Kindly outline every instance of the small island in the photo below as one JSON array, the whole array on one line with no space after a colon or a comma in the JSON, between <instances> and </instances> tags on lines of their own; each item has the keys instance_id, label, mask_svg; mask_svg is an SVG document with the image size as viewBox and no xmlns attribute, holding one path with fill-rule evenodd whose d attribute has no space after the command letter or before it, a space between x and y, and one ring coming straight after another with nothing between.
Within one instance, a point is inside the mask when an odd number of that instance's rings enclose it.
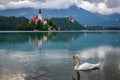
<instances>
[{"instance_id":1,"label":"small island","mask_svg":"<svg viewBox=\"0 0 120 80\"><path fill-rule=\"evenodd\" d=\"M17 25L17 29L20 30L27 30L40 31L45 31L43 30L48 31L55 30L59 30L59 28L56 23L55 24L52 20L48 19L42 19L42 15L41 10L40 8L39 11L38 16L34 17L30 20L28 19Z\"/></svg>"},{"instance_id":2,"label":"small island","mask_svg":"<svg viewBox=\"0 0 120 80\"><path fill-rule=\"evenodd\" d=\"M22 17L10 16L9 17L5 16L0 16L0 30L3 31L17 31L15 30L24 31L49 31L53 30L54 31L59 30L59 28L57 24L50 19L42 19L42 16L41 9L39 9L39 12L37 16L32 18L33 19L29 19L23 16Z\"/></svg>"}]
</instances>

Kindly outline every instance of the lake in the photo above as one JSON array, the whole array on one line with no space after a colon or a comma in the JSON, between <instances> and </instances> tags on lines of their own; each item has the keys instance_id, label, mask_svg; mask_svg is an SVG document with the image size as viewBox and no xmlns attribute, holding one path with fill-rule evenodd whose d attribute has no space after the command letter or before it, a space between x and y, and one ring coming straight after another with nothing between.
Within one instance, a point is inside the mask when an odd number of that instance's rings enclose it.
<instances>
[{"instance_id":1,"label":"lake","mask_svg":"<svg viewBox=\"0 0 120 80\"><path fill-rule=\"evenodd\" d=\"M0 33L0 80L120 80L120 33L118 32L41 32L37 33ZM81 60L81 64L86 62L91 63L103 62L102 63L99 69L88 71L79 71L79 72L74 70L74 65L75 67L76 61L72 59L74 54L78 54L79 55Z\"/></svg>"}]
</instances>

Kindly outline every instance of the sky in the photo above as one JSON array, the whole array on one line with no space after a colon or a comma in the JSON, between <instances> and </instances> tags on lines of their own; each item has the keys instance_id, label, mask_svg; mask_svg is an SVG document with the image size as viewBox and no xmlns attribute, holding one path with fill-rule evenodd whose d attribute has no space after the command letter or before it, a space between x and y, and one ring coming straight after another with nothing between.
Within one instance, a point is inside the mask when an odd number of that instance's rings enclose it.
<instances>
[{"instance_id":1,"label":"sky","mask_svg":"<svg viewBox=\"0 0 120 80\"><path fill-rule=\"evenodd\" d=\"M53 9L66 9L73 5L77 6L78 8L82 8L91 12L96 13L102 14L104 15L108 15L114 13L119 13L120 15L120 0L0 0L0 10L11 9L26 8L28 7L38 9L38 8Z\"/></svg>"}]
</instances>

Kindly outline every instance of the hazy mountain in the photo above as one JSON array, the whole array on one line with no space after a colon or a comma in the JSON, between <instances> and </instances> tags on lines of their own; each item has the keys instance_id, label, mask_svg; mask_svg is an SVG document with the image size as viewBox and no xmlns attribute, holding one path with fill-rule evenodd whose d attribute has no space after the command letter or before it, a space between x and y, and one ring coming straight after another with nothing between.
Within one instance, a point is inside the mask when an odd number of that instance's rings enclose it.
<instances>
[{"instance_id":1,"label":"hazy mountain","mask_svg":"<svg viewBox=\"0 0 120 80\"><path fill-rule=\"evenodd\" d=\"M106 15L101 15L96 13L92 13L81 8L77 8L76 6L72 6L67 9L42 9L42 13L44 18L58 17L73 16L75 20L76 19L80 24L86 25L93 26L119 26L120 28L120 14L114 13L116 14ZM27 8L23 8L19 9L12 9L4 10L0 10L0 15L10 16L14 15L15 16L25 16L29 18L34 17L32 16L37 16L38 11L37 9Z\"/></svg>"}]
</instances>

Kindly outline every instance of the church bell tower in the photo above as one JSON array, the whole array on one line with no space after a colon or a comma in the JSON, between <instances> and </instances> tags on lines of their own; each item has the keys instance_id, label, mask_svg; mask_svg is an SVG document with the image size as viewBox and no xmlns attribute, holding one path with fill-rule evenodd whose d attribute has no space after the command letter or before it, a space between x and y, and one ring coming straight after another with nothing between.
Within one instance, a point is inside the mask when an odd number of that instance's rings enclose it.
<instances>
[{"instance_id":1,"label":"church bell tower","mask_svg":"<svg viewBox=\"0 0 120 80\"><path fill-rule=\"evenodd\" d=\"M42 19L42 13L40 8L39 10L38 17L41 21Z\"/></svg>"}]
</instances>

